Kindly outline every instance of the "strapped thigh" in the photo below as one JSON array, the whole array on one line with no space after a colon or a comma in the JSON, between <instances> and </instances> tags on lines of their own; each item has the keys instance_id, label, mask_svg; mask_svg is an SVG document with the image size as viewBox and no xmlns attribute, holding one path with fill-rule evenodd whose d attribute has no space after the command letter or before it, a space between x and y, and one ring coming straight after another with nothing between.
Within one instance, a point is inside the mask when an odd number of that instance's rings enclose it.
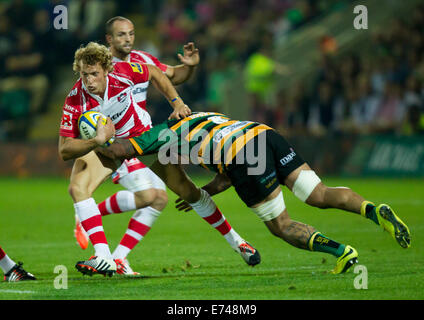
<instances>
[{"instance_id":1,"label":"strapped thigh","mask_svg":"<svg viewBox=\"0 0 424 320\"><path fill-rule=\"evenodd\" d=\"M292 190L295 196L299 198L301 201L306 202L306 201L315 188L321 181L321 180L316 174L313 170L301 170L293 186Z\"/></svg>"},{"instance_id":2,"label":"strapped thigh","mask_svg":"<svg viewBox=\"0 0 424 320\"><path fill-rule=\"evenodd\" d=\"M263 222L272 220L280 215L285 209L286 208L284 200L282 191L281 190L277 197L266 202L257 207L251 209Z\"/></svg>"}]
</instances>

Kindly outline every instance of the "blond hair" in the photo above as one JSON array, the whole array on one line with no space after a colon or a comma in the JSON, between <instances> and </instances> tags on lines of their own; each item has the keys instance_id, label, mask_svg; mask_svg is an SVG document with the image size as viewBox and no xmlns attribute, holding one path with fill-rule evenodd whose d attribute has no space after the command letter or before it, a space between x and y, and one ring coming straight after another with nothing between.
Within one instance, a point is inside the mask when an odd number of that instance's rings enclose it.
<instances>
[{"instance_id":1,"label":"blond hair","mask_svg":"<svg viewBox=\"0 0 424 320\"><path fill-rule=\"evenodd\" d=\"M96 65L94 64L99 63L105 71L112 72L113 70L112 54L109 49L105 46L94 42L89 42L85 47L81 46L75 53L73 65L73 70L76 72L80 72L80 62L89 65Z\"/></svg>"}]
</instances>

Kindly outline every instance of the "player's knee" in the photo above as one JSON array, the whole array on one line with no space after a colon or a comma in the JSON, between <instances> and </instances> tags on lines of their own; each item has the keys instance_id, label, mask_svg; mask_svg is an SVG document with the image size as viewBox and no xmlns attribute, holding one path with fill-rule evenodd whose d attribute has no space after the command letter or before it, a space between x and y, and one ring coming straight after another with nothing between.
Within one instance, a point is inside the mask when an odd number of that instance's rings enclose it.
<instances>
[{"instance_id":1,"label":"player's knee","mask_svg":"<svg viewBox=\"0 0 424 320\"><path fill-rule=\"evenodd\" d=\"M251 208L254 213L264 222L270 231L273 235L282 238L284 235L284 231L288 225L290 221L286 208L284 200L283 194L280 189L280 191L276 197L268 201L267 201L256 207Z\"/></svg>"},{"instance_id":2,"label":"player's knee","mask_svg":"<svg viewBox=\"0 0 424 320\"><path fill-rule=\"evenodd\" d=\"M328 204L326 202L326 194L328 189L329 188L322 183L319 183L312 192L306 200L306 203L312 206L324 209L324 208L328 208Z\"/></svg>"},{"instance_id":3,"label":"player's knee","mask_svg":"<svg viewBox=\"0 0 424 320\"><path fill-rule=\"evenodd\" d=\"M271 220L265 223L267 226L270 232L275 236L282 239L285 239L286 231L291 222L291 220L288 214L286 208L285 210L281 212L278 216Z\"/></svg>"},{"instance_id":4,"label":"player's knee","mask_svg":"<svg viewBox=\"0 0 424 320\"><path fill-rule=\"evenodd\" d=\"M136 208L138 209L153 205L153 204L157 197L157 190L153 188L152 188L140 191L134 193Z\"/></svg>"},{"instance_id":5,"label":"player's knee","mask_svg":"<svg viewBox=\"0 0 424 320\"><path fill-rule=\"evenodd\" d=\"M159 211L162 211L166 206L168 202L168 197L166 191L159 189L157 189L156 192L156 197L153 203L152 202L152 207Z\"/></svg>"},{"instance_id":6,"label":"player's knee","mask_svg":"<svg viewBox=\"0 0 424 320\"><path fill-rule=\"evenodd\" d=\"M326 193L326 197L328 204L329 207L342 208L346 208L350 200L352 192L349 188L345 187L330 187L332 188L327 188Z\"/></svg>"}]
</instances>

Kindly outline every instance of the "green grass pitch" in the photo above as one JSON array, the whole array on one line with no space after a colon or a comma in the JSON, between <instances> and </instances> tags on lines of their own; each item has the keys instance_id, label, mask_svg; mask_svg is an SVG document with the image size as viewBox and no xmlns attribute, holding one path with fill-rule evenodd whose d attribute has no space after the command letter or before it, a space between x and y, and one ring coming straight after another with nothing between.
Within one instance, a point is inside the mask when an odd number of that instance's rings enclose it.
<instances>
[{"instance_id":1,"label":"green grass pitch","mask_svg":"<svg viewBox=\"0 0 424 320\"><path fill-rule=\"evenodd\" d=\"M99 275L88 277L78 273L74 266L77 261L89 258L93 252L91 244L85 252L77 246L73 236L74 213L71 199L67 192L67 180L60 178L19 179L0 178L0 244L12 259L24 262L25 269L35 274L38 280L33 282L10 283L0 282L0 299L75 299L218 300L350 299L366 300L375 299L424 299L423 247L424 243L424 184L422 179L349 179L333 178L323 179L329 186L348 186L375 203L388 202L408 225L412 234L412 247L404 250L387 234L370 221L356 215L335 210L321 210L305 205L284 188L285 201L292 219L306 223L337 241L354 246L359 251L359 264L367 267L367 289L357 290L354 285L356 277L362 276L361 285L365 275L362 271L335 276L328 272L334 267L335 258L326 254L299 250L271 235L263 224L238 198L233 188L213 198L235 230L259 250L262 257L261 264L253 268L247 266L240 256L233 251L221 235L193 212L181 213L174 209L175 195L169 192L169 204L151 230L128 257L134 270L141 272L142 276L134 278L115 276L109 279ZM111 250L115 248L126 229L131 213L104 217L103 222ZM67 289L55 289L54 282L56 277L63 274L53 272L58 264L66 267L68 276ZM99 202L120 188L108 181L97 190L94 198ZM197 178L196 182L202 186L207 178Z\"/></svg>"}]
</instances>

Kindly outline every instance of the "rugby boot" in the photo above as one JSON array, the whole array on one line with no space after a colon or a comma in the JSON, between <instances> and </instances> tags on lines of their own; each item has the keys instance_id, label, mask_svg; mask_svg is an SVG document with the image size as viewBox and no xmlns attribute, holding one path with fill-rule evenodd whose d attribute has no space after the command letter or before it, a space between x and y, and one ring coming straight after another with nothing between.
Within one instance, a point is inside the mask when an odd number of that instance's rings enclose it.
<instances>
[{"instance_id":1,"label":"rugby boot","mask_svg":"<svg viewBox=\"0 0 424 320\"><path fill-rule=\"evenodd\" d=\"M402 248L409 248L411 243L409 227L396 215L391 207L386 204L380 204L376 209L378 219L380 226L382 226L384 230L388 232L398 243Z\"/></svg>"},{"instance_id":2,"label":"rugby boot","mask_svg":"<svg viewBox=\"0 0 424 320\"><path fill-rule=\"evenodd\" d=\"M133 271L129 264L128 260L125 258L121 259L115 259L116 264L117 268L117 274L129 276L133 276L140 275L140 273Z\"/></svg>"},{"instance_id":3,"label":"rugby boot","mask_svg":"<svg viewBox=\"0 0 424 320\"><path fill-rule=\"evenodd\" d=\"M251 266L255 266L261 262L261 258L258 250L257 250L245 240L243 240L243 242L239 245L235 251L238 252L246 263Z\"/></svg>"},{"instance_id":4,"label":"rugby boot","mask_svg":"<svg viewBox=\"0 0 424 320\"><path fill-rule=\"evenodd\" d=\"M89 239L88 235L84 229L77 215L75 215L75 224L74 235L78 244L83 250L87 249L87 248L89 244Z\"/></svg>"},{"instance_id":5,"label":"rugby boot","mask_svg":"<svg viewBox=\"0 0 424 320\"><path fill-rule=\"evenodd\" d=\"M330 272L333 274L338 274L347 272L354 264L358 263L358 252L352 247L348 245L347 245L343 253L337 260L335 268Z\"/></svg>"},{"instance_id":6,"label":"rugby boot","mask_svg":"<svg viewBox=\"0 0 424 320\"><path fill-rule=\"evenodd\" d=\"M117 268L116 263L113 259L109 259L96 256L91 256L89 260L81 261L77 262L75 266L78 271L85 275L91 276L94 274L101 274L105 276L108 275L110 278L115 272L116 274Z\"/></svg>"},{"instance_id":7,"label":"rugby boot","mask_svg":"<svg viewBox=\"0 0 424 320\"><path fill-rule=\"evenodd\" d=\"M4 281L9 282L15 282L29 280L36 280L36 279L33 274L30 273L26 271L22 268L23 263L22 262L18 262L18 264L14 264L16 265L4 275Z\"/></svg>"}]
</instances>

